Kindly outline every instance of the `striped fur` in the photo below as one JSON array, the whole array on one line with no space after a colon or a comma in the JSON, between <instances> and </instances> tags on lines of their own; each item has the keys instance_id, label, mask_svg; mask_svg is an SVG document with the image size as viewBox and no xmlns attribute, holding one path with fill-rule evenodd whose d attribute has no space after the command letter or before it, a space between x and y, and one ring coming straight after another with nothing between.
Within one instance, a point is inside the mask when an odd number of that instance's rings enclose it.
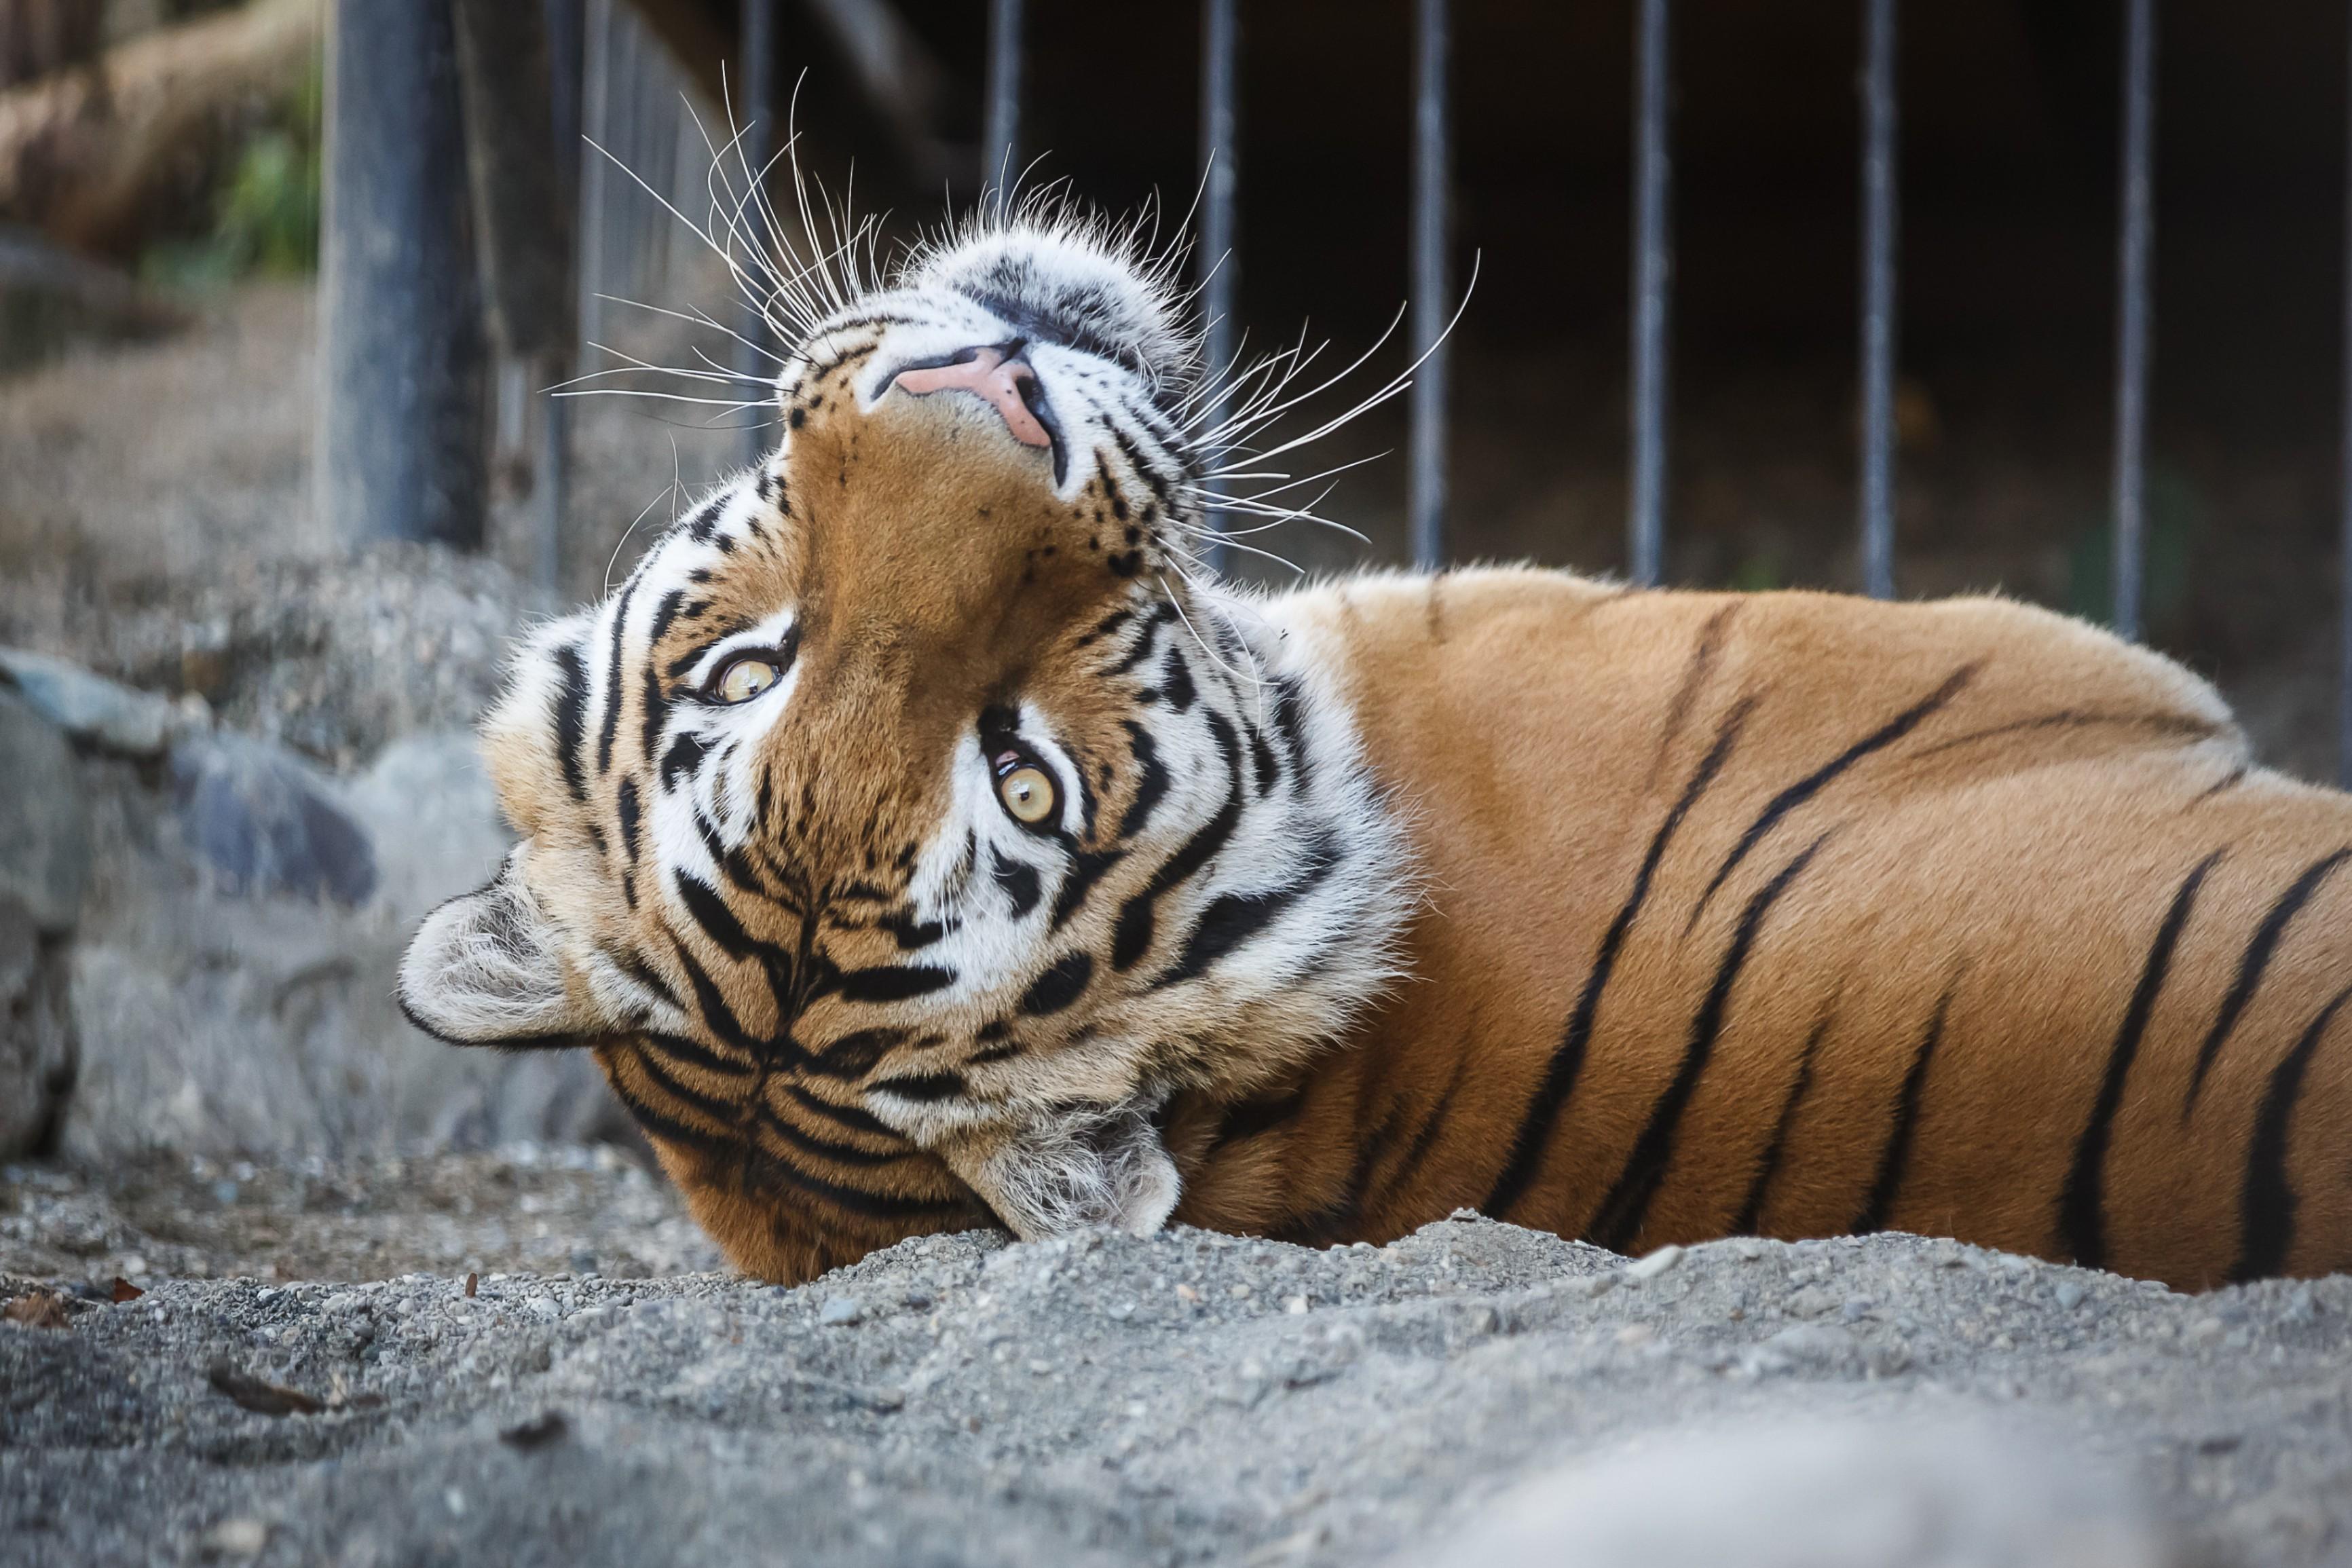
<instances>
[{"instance_id":1,"label":"striped fur","mask_svg":"<svg viewBox=\"0 0 2352 1568\"><path fill-rule=\"evenodd\" d=\"M1181 1221L1313 1241L1383 1240L1463 1205L1630 1250L1742 1231L1797 1237L1901 1226L2191 1284L2352 1265L2352 1076L2341 1006L2352 988L2352 800L2253 768L2221 702L2179 667L2072 621L1992 599L1891 606L1827 595L1640 593L1532 570L1362 578L1271 598L1228 592L1188 574L1202 456L1182 423L1190 352L1160 284L1098 238L1019 227L967 234L811 335L780 383L783 446L680 521L605 603L537 633L486 729L486 750L521 843L499 879L428 919L404 969L402 1000L420 1025L459 1043L591 1047L704 1223L742 1268L796 1280L908 1235L998 1219L1022 1234ZM1027 445L983 396L897 384L978 347L1026 356L1050 447ZM1025 826L998 801L992 758L1018 753L1054 780L1054 816ZM740 705L709 700L714 672L754 648L782 678Z\"/></svg>"}]
</instances>

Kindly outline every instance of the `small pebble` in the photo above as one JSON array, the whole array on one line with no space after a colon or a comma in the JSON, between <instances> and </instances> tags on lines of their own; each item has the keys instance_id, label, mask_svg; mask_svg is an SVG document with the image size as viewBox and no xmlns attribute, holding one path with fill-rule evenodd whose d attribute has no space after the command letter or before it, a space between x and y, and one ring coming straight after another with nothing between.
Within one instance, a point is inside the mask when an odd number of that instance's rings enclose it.
<instances>
[{"instance_id":1,"label":"small pebble","mask_svg":"<svg viewBox=\"0 0 2352 1568\"><path fill-rule=\"evenodd\" d=\"M200 1545L205 1553L217 1557L250 1558L258 1554L267 1544L269 1527L262 1521L248 1517L239 1517L222 1521L204 1533Z\"/></svg>"},{"instance_id":2,"label":"small pebble","mask_svg":"<svg viewBox=\"0 0 2352 1568\"><path fill-rule=\"evenodd\" d=\"M1305 1315L1309 1310L1308 1299L1304 1295L1294 1295L1285 1300L1285 1310L1291 1315Z\"/></svg>"},{"instance_id":3,"label":"small pebble","mask_svg":"<svg viewBox=\"0 0 2352 1568\"><path fill-rule=\"evenodd\" d=\"M842 1326L855 1324L861 1321L863 1314L862 1303L856 1298L847 1296L834 1296L827 1299L821 1307L817 1321L821 1326Z\"/></svg>"},{"instance_id":4,"label":"small pebble","mask_svg":"<svg viewBox=\"0 0 2352 1568\"><path fill-rule=\"evenodd\" d=\"M2071 1311L2080 1305L2084 1299L2085 1293L2082 1286L2072 1279L2059 1281L2053 1290L2053 1297L2060 1309Z\"/></svg>"},{"instance_id":5,"label":"small pebble","mask_svg":"<svg viewBox=\"0 0 2352 1568\"><path fill-rule=\"evenodd\" d=\"M1657 1277L1675 1268L1684 1255L1684 1247L1670 1245L1659 1248L1626 1266L1622 1272L1629 1282L1640 1282Z\"/></svg>"}]
</instances>

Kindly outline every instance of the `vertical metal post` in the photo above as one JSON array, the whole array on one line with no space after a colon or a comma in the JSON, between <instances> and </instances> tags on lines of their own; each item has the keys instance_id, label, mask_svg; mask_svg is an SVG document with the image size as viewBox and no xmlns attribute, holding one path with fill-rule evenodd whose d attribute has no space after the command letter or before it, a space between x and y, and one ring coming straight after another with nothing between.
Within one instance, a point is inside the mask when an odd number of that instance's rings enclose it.
<instances>
[{"instance_id":1,"label":"vertical metal post","mask_svg":"<svg viewBox=\"0 0 2352 1568\"><path fill-rule=\"evenodd\" d=\"M1863 412L1860 513L1863 591L1875 599L1894 596L1895 499L1897 445L1895 384L1897 356L1898 115L1897 52L1897 0L1864 0L1865 20L1864 201Z\"/></svg>"},{"instance_id":2,"label":"vertical metal post","mask_svg":"<svg viewBox=\"0 0 2352 1568\"><path fill-rule=\"evenodd\" d=\"M2345 372L2343 409L2344 468L2339 574L2340 656L2338 708L2339 732L2336 779L2340 786L2352 788L2352 61L2347 61L2347 142L2345 279Z\"/></svg>"},{"instance_id":3,"label":"vertical metal post","mask_svg":"<svg viewBox=\"0 0 2352 1568\"><path fill-rule=\"evenodd\" d=\"M1201 161L1205 169L1196 264L1200 269L1204 319L1204 372L1214 384L1230 374L1236 349L1239 268L1237 214L1239 186L1239 23L1236 0L1202 0L1202 51L1200 118ZM1230 523L1228 511L1212 503L1205 520L1211 535L1209 563L1220 573L1227 568L1230 552L1222 537ZM1202 412L1204 426L1213 430L1230 413L1230 400L1221 394ZM1213 496L1222 498L1225 487L1213 478L1207 483Z\"/></svg>"},{"instance_id":4,"label":"vertical metal post","mask_svg":"<svg viewBox=\"0 0 2352 1568\"><path fill-rule=\"evenodd\" d=\"M1024 0L990 0L983 149L987 161L982 172L983 189L993 192L999 205L1008 203L1013 186L1021 175L1021 107L1023 78Z\"/></svg>"},{"instance_id":5,"label":"vertical metal post","mask_svg":"<svg viewBox=\"0 0 2352 1568\"><path fill-rule=\"evenodd\" d=\"M1629 482L1629 575L1637 585L1654 585L1662 575L1668 451L1669 331L1674 257L1671 226L1671 0L1641 0L1636 41L1635 149L1631 380L1632 452Z\"/></svg>"},{"instance_id":6,"label":"vertical metal post","mask_svg":"<svg viewBox=\"0 0 2352 1568\"><path fill-rule=\"evenodd\" d=\"M550 73L550 109L559 200L571 226L571 285L576 295L584 236L581 224L579 177L582 147L584 30L584 0L545 0ZM541 585L553 592L562 582L562 539L568 516L571 407L570 399L533 387L542 407L534 462L534 575ZM576 309L571 352L551 355L547 370L551 385L569 380L576 361Z\"/></svg>"},{"instance_id":7,"label":"vertical metal post","mask_svg":"<svg viewBox=\"0 0 2352 1568\"><path fill-rule=\"evenodd\" d=\"M577 152L580 158L577 244L577 281L580 343L584 346L601 342L606 267L610 162L603 149L610 149L612 80L614 74L615 9L623 0L585 0L583 41L582 139Z\"/></svg>"},{"instance_id":8,"label":"vertical metal post","mask_svg":"<svg viewBox=\"0 0 2352 1568\"><path fill-rule=\"evenodd\" d=\"M2146 438L2150 367L2156 23L2154 0L2126 0L2118 308L2118 357L2114 489L2113 624L2117 635L2135 640L2141 635L2144 578Z\"/></svg>"},{"instance_id":9,"label":"vertical metal post","mask_svg":"<svg viewBox=\"0 0 2352 1568\"><path fill-rule=\"evenodd\" d=\"M746 184L744 195L751 199L750 216L755 232L761 222L756 193L764 181L767 166L777 146L776 63L777 35L775 0L742 0L740 10L740 65L742 101L738 110L743 123L740 174ZM771 327L758 301L746 301L734 366L740 374L771 378L773 374ZM741 433L741 460L748 464L759 463L774 441L765 408L745 410L749 421Z\"/></svg>"},{"instance_id":10,"label":"vertical metal post","mask_svg":"<svg viewBox=\"0 0 2352 1568\"><path fill-rule=\"evenodd\" d=\"M380 5L370 0L335 0L330 30L322 271L322 389L318 468L321 510L350 538L428 540L475 549L483 542L487 492L485 328L468 221L469 190L452 16L447 5Z\"/></svg>"},{"instance_id":11,"label":"vertical metal post","mask_svg":"<svg viewBox=\"0 0 2352 1568\"><path fill-rule=\"evenodd\" d=\"M1411 396L1409 524L1414 562L1420 570L1435 571L1444 562L1447 434L1447 349L1440 340L1447 318L1450 182L1447 0L1417 0L1412 238L1412 325L1413 352L1423 361L1413 377Z\"/></svg>"}]
</instances>

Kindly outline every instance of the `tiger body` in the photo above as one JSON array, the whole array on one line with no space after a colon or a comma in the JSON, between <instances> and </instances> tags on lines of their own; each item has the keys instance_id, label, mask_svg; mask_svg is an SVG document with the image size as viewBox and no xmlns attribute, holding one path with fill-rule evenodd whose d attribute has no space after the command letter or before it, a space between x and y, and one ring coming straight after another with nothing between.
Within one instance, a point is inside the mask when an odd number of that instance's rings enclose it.
<instances>
[{"instance_id":1,"label":"tiger body","mask_svg":"<svg viewBox=\"0 0 2352 1568\"><path fill-rule=\"evenodd\" d=\"M1326 1241L1386 1240L1460 1206L1632 1251L1744 1232L1791 1238L1904 1228L2193 1286L2352 1267L2352 1021L2336 1018L2352 977L2352 801L2256 768L2219 697L2175 664L2072 620L1993 598L1891 605L1832 595L1636 592L1542 571L1484 571L1332 584L1269 607L1323 651L1412 842L1424 895L1404 936L1404 983L1282 1090L1239 1106L1193 1107L1170 1127L1192 1224Z\"/></svg>"},{"instance_id":2,"label":"tiger body","mask_svg":"<svg viewBox=\"0 0 2352 1568\"><path fill-rule=\"evenodd\" d=\"M429 917L404 964L401 1000L420 1025L459 1044L590 1048L707 1229L747 1272L796 1281L908 1236L998 1220L1022 1235L1181 1222L1318 1241L1381 1240L1463 1206L1632 1249L1748 1229L1792 1237L1899 1226L2193 1284L2347 1263L2352 1205L2340 1145L2352 1084L2335 1018L2352 973L2337 868L2352 855L2352 800L2254 769L2219 698L2175 665L2074 622L1992 599L1891 606L1830 595L1643 593L1534 570L1365 577L1272 597L1231 590L1192 571L1213 438L1199 435L1168 289L1097 236L1017 227L980 230L811 320L779 384L780 449L682 518L606 602L534 635L484 736L519 846L497 880Z\"/></svg>"}]
</instances>

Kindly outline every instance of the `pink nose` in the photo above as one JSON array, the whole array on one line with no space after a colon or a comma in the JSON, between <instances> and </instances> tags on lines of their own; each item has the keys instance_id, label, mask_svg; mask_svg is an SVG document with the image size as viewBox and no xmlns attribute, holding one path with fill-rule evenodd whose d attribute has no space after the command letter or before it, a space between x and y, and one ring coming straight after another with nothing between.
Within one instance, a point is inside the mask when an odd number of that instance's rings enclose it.
<instances>
[{"instance_id":1,"label":"pink nose","mask_svg":"<svg viewBox=\"0 0 2352 1568\"><path fill-rule=\"evenodd\" d=\"M1026 363L1009 359L997 348L982 347L968 361L931 368L906 371L894 379L896 385L912 395L924 395L949 389L971 392L990 402L1003 418L1012 435L1023 444L1042 448L1051 447L1051 437L1022 396L1021 384L1036 380L1034 372Z\"/></svg>"}]
</instances>

